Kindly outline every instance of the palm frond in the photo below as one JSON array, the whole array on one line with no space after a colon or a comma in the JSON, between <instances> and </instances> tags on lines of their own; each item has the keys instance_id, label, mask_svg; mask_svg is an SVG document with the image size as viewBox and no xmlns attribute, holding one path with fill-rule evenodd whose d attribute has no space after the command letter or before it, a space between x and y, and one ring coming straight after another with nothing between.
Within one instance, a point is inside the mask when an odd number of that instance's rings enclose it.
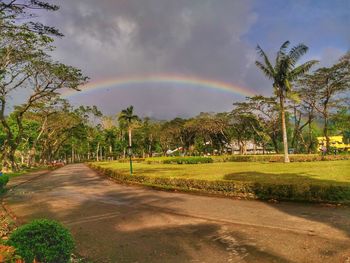
<instances>
[{"instance_id":1,"label":"palm frond","mask_svg":"<svg viewBox=\"0 0 350 263\"><path fill-rule=\"evenodd\" d=\"M315 60L311 60L311 61L306 62L299 66L293 69L289 74L289 78L291 81L295 80L300 76L308 72L311 68L313 66L319 62L320 61Z\"/></svg>"},{"instance_id":2,"label":"palm frond","mask_svg":"<svg viewBox=\"0 0 350 263\"><path fill-rule=\"evenodd\" d=\"M257 61L255 63L257 67L261 69L266 76L270 79L273 79L274 77L274 70L272 73L265 65L264 66L261 62Z\"/></svg>"},{"instance_id":3,"label":"palm frond","mask_svg":"<svg viewBox=\"0 0 350 263\"><path fill-rule=\"evenodd\" d=\"M118 120L122 120L128 122L129 124L129 125L134 121L138 121L139 119L140 118L136 115L134 115L133 111L134 107L133 106L129 106L129 107L121 111L119 115Z\"/></svg>"},{"instance_id":4,"label":"palm frond","mask_svg":"<svg viewBox=\"0 0 350 263\"><path fill-rule=\"evenodd\" d=\"M290 43L291 42L287 40L287 41L284 42L281 46L279 52L286 54L286 50L288 47Z\"/></svg>"},{"instance_id":5,"label":"palm frond","mask_svg":"<svg viewBox=\"0 0 350 263\"><path fill-rule=\"evenodd\" d=\"M137 121L135 120L140 120L140 119L137 115L133 115L129 118L131 119Z\"/></svg>"},{"instance_id":6,"label":"palm frond","mask_svg":"<svg viewBox=\"0 0 350 263\"><path fill-rule=\"evenodd\" d=\"M266 54L263 50L259 45L257 45L257 49L256 47L258 53L264 60L266 68L271 72L274 72L274 69Z\"/></svg>"},{"instance_id":7,"label":"palm frond","mask_svg":"<svg viewBox=\"0 0 350 263\"><path fill-rule=\"evenodd\" d=\"M290 43L289 41L285 41L281 46L278 52L278 56L285 56L287 51L287 49Z\"/></svg>"},{"instance_id":8,"label":"palm frond","mask_svg":"<svg viewBox=\"0 0 350 263\"><path fill-rule=\"evenodd\" d=\"M290 59L291 64L294 66L295 64L300 58L303 55L308 51L308 47L305 45L301 43L296 46L293 47L289 52L288 56Z\"/></svg>"},{"instance_id":9,"label":"palm frond","mask_svg":"<svg viewBox=\"0 0 350 263\"><path fill-rule=\"evenodd\" d=\"M292 89L291 84L288 80L289 79L285 79L284 84L284 91L287 93L291 92Z\"/></svg>"},{"instance_id":10,"label":"palm frond","mask_svg":"<svg viewBox=\"0 0 350 263\"><path fill-rule=\"evenodd\" d=\"M282 61L286 59L287 56L286 52L288 47L290 43L289 41L285 41L281 46L278 52L277 52L275 64L275 68L278 69L280 66Z\"/></svg>"}]
</instances>

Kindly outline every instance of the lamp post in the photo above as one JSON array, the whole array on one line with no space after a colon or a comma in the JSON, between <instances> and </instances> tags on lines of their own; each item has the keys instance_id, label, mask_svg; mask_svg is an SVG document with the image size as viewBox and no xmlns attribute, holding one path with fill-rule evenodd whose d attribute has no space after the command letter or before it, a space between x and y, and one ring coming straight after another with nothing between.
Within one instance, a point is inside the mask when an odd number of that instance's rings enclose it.
<instances>
[{"instance_id":1,"label":"lamp post","mask_svg":"<svg viewBox=\"0 0 350 263\"><path fill-rule=\"evenodd\" d=\"M134 174L133 173L132 160L132 147L130 146L128 146L128 153L129 157L130 169L130 175Z\"/></svg>"}]
</instances>

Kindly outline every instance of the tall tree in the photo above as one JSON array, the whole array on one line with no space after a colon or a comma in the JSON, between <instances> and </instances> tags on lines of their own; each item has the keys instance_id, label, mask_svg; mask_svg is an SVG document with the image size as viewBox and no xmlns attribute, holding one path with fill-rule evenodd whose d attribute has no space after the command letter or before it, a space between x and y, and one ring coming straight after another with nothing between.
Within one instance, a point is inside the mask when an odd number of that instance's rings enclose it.
<instances>
[{"instance_id":1,"label":"tall tree","mask_svg":"<svg viewBox=\"0 0 350 263\"><path fill-rule=\"evenodd\" d=\"M270 140L276 153L280 152L278 141L281 134L280 121L279 115L278 104L275 97L252 96L254 97L248 97L246 101L234 103L235 111L247 114L254 114L256 119L259 123L258 127L262 128L256 130L256 135L261 138L259 140L263 143L264 149L269 142L268 137ZM253 129L257 126L252 126Z\"/></svg>"},{"instance_id":2,"label":"tall tree","mask_svg":"<svg viewBox=\"0 0 350 263\"><path fill-rule=\"evenodd\" d=\"M72 89L78 89L78 86L84 83L86 79L78 69L59 63L50 61L46 56L40 56L30 60L26 64L24 68L18 71L7 71L0 80L0 120L8 139L4 143L4 150L2 153L3 166L6 171L11 166L12 170L16 170L17 166L14 157L15 152L21 141L24 130L23 125L23 120L25 115L30 109L34 107L44 99L54 98L58 98L58 91L65 88ZM15 135L8 123L5 111L6 104L9 98L15 90L26 90L29 94L24 103L15 107L12 113L16 121L16 127L17 134Z\"/></svg>"},{"instance_id":3,"label":"tall tree","mask_svg":"<svg viewBox=\"0 0 350 263\"><path fill-rule=\"evenodd\" d=\"M35 21L32 19L38 16L34 12L39 10L52 11L57 11L59 8L59 6L52 4L48 2L37 0L2 0L0 3L0 31L7 30L12 30L20 28L24 29L31 32L36 33L43 35L63 36L56 28L51 26L45 25L38 21Z\"/></svg>"},{"instance_id":4,"label":"tall tree","mask_svg":"<svg viewBox=\"0 0 350 263\"><path fill-rule=\"evenodd\" d=\"M344 105L344 101L347 105L348 102L346 97L340 95L350 89L350 52L349 52L339 60L339 62L328 68L321 68L317 70L314 74L310 76L309 81L310 85L317 85L318 89L318 102L316 106L317 111L322 115L324 123L323 128L323 132L326 139L326 145L328 152L330 147L329 130L329 121L332 116L332 111Z\"/></svg>"},{"instance_id":5,"label":"tall tree","mask_svg":"<svg viewBox=\"0 0 350 263\"><path fill-rule=\"evenodd\" d=\"M132 124L137 121L139 120L139 118L138 116L134 114L134 108L132 105L126 108L127 109L122 110L118 118L118 119L122 121L126 121L128 129L129 146L130 168L130 172L132 175L132 163L131 159L132 139L132 128L133 128Z\"/></svg>"},{"instance_id":6,"label":"tall tree","mask_svg":"<svg viewBox=\"0 0 350 263\"><path fill-rule=\"evenodd\" d=\"M129 147L132 147L132 125L134 122L139 120L139 118L138 116L134 114L134 108L132 105L126 108L127 109L122 110L118 118L120 120L126 121L127 123L128 133L129 143Z\"/></svg>"},{"instance_id":7,"label":"tall tree","mask_svg":"<svg viewBox=\"0 0 350 263\"><path fill-rule=\"evenodd\" d=\"M305 120L304 124L300 125L301 126L295 128L294 137L298 134L301 136L303 128L308 127L307 132L305 147L307 153L310 153L316 149L317 144L317 140L314 133L315 133L314 128L312 124L317 117L317 113L316 106L319 100L318 96L319 94L319 87L317 83L310 73L308 74L298 81L297 90L296 90L301 101L300 100L301 111Z\"/></svg>"},{"instance_id":8,"label":"tall tree","mask_svg":"<svg viewBox=\"0 0 350 263\"><path fill-rule=\"evenodd\" d=\"M59 7L39 0L6 0L0 2L0 31L1 35L0 42L0 123L6 135L1 155L4 171L10 168L17 169L15 158L15 152L21 142L24 133L23 120L27 112L38 103L46 98L58 98L58 94L59 90L64 88L77 89L80 84L84 83L86 79L79 70L51 60L48 54L53 48L51 44L54 40L49 36L56 35L60 36L59 32L54 28L46 26L34 20L35 15L32 10L38 10L56 11ZM15 107L11 114L16 123L10 127L6 110L10 100L14 92L21 92L24 103ZM26 98L24 94L29 94Z\"/></svg>"},{"instance_id":9,"label":"tall tree","mask_svg":"<svg viewBox=\"0 0 350 263\"><path fill-rule=\"evenodd\" d=\"M312 66L318 62L313 60L303 63L302 65L296 66L297 61L307 52L308 48L303 43L291 48L288 53L288 49L290 42L286 40L282 45L278 51L274 67L268 57L261 47L258 44L257 49L258 54L262 57L263 61L264 62L256 61L256 64L268 78L273 81L273 88L276 95L279 99L282 132L284 152L284 162L289 162L288 147L288 142L286 124L285 107L286 99L292 91L292 82L295 81L309 71Z\"/></svg>"}]
</instances>

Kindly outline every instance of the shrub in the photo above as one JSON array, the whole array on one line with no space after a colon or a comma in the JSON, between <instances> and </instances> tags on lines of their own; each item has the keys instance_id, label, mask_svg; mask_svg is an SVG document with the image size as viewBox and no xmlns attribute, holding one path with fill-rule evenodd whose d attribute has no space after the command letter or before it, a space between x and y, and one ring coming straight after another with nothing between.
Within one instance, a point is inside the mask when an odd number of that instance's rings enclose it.
<instances>
[{"instance_id":1,"label":"shrub","mask_svg":"<svg viewBox=\"0 0 350 263\"><path fill-rule=\"evenodd\" d=\"M31 262L35 259L40 262L53 263L65 263L69 262L71 254L74 248L74 241L70 232L59 223L55 221L44 219L35 220L28 224L22 226L13 232L9 239L8 244L16 248L16 253L22 257L27 262Z\"/></svg>"},{"instance_id":2,"label":"shrub","mask_svg":"<svg viewBox=\"0 0 350 263\"><path fill-rule=\"evenodd\" d=\"M163 163L166 164L191 164L208 163L212 163L213 161L214 160L208 157L174 157L176 158L171 158L163 160Z\"/></svg>"},{"instance_id":3,"label":"shrub","mask_svg":"<svg viewBox=\"0 0 350 263\"><path fill-rule=\"evenodd\" d=\"M8 183L9 179L10 178L6 175L1 175L0 178L0 193L4 192L6 184Z\"/></svg>"}]
</instances>

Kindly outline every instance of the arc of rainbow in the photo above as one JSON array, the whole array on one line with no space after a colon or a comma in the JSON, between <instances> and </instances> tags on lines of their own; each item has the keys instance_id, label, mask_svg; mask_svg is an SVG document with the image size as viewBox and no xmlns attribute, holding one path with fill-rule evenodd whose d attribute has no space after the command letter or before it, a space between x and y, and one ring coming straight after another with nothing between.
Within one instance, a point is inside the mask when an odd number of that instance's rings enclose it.
<instances>
[{"instance_id":1,"label":"arc of rainbow","mask_svg":"<svg viewBox=\"0 0 350 263\"><path fill-rule=\"evenodd\" d=\"M70 97L84 93L107 88L115 88L123 86L142 84L172 84L182 86L193 86L211 89L224 91L244 96L253 96L257 93L247 88L236 85L229 83L213 80L196 77L179 75L162 74L160 75L132 76L120 77L108 79L94 81L80 87L81 91L69 90L62 93L62 96L66 98Z\"/></svg>"}]
</instances>

